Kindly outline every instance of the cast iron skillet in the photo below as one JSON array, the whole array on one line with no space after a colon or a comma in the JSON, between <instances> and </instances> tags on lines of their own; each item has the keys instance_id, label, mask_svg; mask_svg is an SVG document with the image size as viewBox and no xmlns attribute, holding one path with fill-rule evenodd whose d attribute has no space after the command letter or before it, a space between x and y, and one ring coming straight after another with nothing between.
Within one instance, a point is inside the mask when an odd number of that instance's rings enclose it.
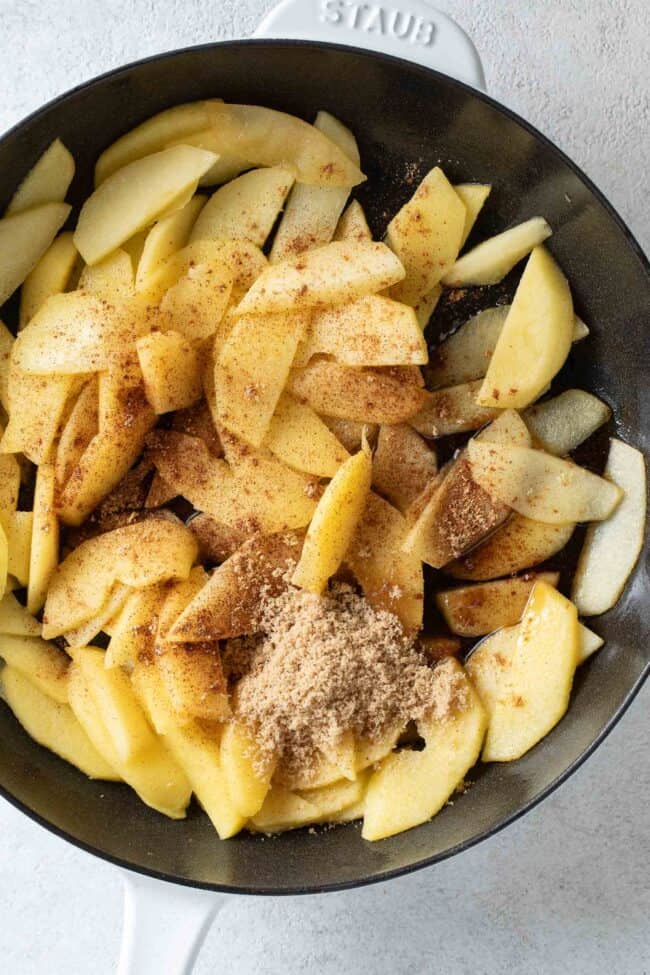
<instances>
[{"instance_id":1,"label":"cast iron skillet","mask_svg":"<svg viewBox=\"0 0 650 975\"><path fill-rule=\"evenodd\" d=\"M476 230L480 237L536 214L544 215L555 230L549 246L571 281L577 311L592 328L592 335L572 354L563 379L600 395L613 406L617 434L644 451L650 446L650 268L638 245L613 209L583 174L540 133L486 96L433 71L375 53L309 42L249 41L210 45L156 57L113 72L60 97L19 125L0 142L0 206L4 207L21 178L53 138L59 135L78 160L72 198L77 205L90 190L93 165L99 152L122 133L161 109L181 102L213 96L279 108L311 120L318 109L328 109L356 132L368 183L357 194L367 208L376 235L414 189L406 180L415 161L421 173L439 161L452 180L488 181L495 187ZM512 822L557 787L600 743L631 702L648 673L650 648L648 544L619 605L593 624L608 643L577 675L570 712L552 733L519 762L477 769L472 788L428 824L374 845L364 842L353 825L314 835L303 829L266 842L246 834L220 843L206 816L192 807L186 821L172 822L146 808L126 786L89 780L28 738L6 707L0 705L0 786L4 796L42 825L92 853L129 868L167 880L221 891L275 894L314 892L370 883L428 865L463 850ZM494 302L478 292L484 306Z\"/></svg>"}]
</instances>

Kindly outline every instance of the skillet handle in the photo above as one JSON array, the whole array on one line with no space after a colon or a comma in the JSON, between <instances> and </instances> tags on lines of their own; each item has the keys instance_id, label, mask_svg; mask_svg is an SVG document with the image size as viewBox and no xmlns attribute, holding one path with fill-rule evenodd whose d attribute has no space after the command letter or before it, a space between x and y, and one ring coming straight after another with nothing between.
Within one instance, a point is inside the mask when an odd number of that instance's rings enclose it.
<instances>
[{"instance_id":1,"label":"skillet handle","mask_svg":"<svg viewBox=\"0 0 650 975\"><path fill-rule=\"evenodd\" d=\"M123 870L125 889L123 931L117 975L190 975L202 944L216 914L229 899L226 895L178 886Z\"/></svg>"},{"instance_id":2,"label":"skillet handle","mask_svg":"<svg viewBox=\"0 0 650 975\"><path fill-rule=\"evenodd\" d=\"M485 91L485 79L480 57L470 38L455 21L423 0L401 0L358 2L354 0L282 0L266 15L254 33L253 37L323 41L370 49L415 62L438 71Z\"/></svg>"}]
</instances>

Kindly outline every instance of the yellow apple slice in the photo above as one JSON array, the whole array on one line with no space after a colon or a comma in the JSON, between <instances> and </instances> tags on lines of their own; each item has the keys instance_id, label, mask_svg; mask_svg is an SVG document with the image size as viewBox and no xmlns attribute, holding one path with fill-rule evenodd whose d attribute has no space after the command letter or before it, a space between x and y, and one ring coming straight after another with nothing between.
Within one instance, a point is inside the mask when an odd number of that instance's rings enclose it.
<instances>
[{"instance_id":1,"label":"yellow apple slice","mask_svg":"<svg viewBox=\"0 0 650 975\"><path fill-rule=\"evenodd\" d=\"M25 676L10 665L2 671L2 684L5 698L17 719L33 739L79 769L92 779L119 780L119 775L95 748L69 706L65 703L56 702L45 694Z\"/></svg>"},{"instance_id":2,"label":"yellow apple slice","mask_svg":"<svg viewBox=\"0 0 650 975\"><path fill-rule=\"evenodd\" d=\"M307 318L300 314L285 312L262 317L240 316L220 349L215 368L215 387L217 391L217 411L220 425L257 448L262 444L288 376L298 345L305 333L308 323Z\"/></svg>"},{"instance_id":3,"label":"yellow apple slice","mask_svg":"<svg viewBox=\"0 0 650 975\"><path fill-rule=\"evenodd\" d=\"M337 820L344 811L354 807L356 809L363 802L369 777L368 773L362 772L352 781L344 779L318 788L301 790L300 796L309 802L317 811L314 823L329 823Z\"/></svg>"},{"instance_id":4,"label":"yellow apple slice","mask_svg":"<svg viewBox=\"0 0 650 975\"><path fill-rule=\"evenodd\" d=\"M43 607L51 580L58 564L59 552L59 526L55 511L56 478L53 465L41 464L37 470L33 506L33 527L32 531L27 606L30 613L35 614Z\"/></svg>"},{"instance_id":5,"label":"yellow apple slice","mask_svg":"<svg viewBox=\"0 0 650 975\"><path fill-rule=\"evenodd\" d=\"M287 389L300 401L305 402L319 414L362 424L385 423L394 424L406 421L423 406L427 398L427 392L423 389L420 370L414 367L363 368L346 366L331 360L312 359L306 367L291 370Z\"/></svg>"},{"instance_id":6,"label":"yellow apple slice","mask_svg":"<svg viewBox=\"0 0 650 975\"><path fill-rule=\"evenodd\" d=\"M164 213L178 196L196 185L201 177L217 159L214 154L203 150L181 145L138 159L106 179L86 201L81 211L74 236L75 245L87 264L95 264Z\"/></svg>"},{"instance_id":7,"label":"yellow apple slice","mask_svg":"<svg viewBox=\"0 0 650 975\"><path fill-rule=\"evenodd\" d=\"M298 183L293 188L276 232L270 254L270 263L276 263L318 246L328 243L333 239L337 224L349 195L349 187L320 186ZM360 163L359 153L356 141L349 129L327 112L320 111L314 123L314 128L324 133L358 167Z\"/></svg>"},{"instance_id":8,"label":"yellow apple slice","mask_svg":"<svg viewBox=\"0 0 650 975\"><path fill-rule=\"evenodd\" d=\"M463 637L477 637L504 627L512 626L520 620L525 608L531 591L536 582L543 581L553 586L558 586L559 572L541 572L539 573L527 573L523 576L440 591L436 593L435 601L451 632Z\"/></svg>"},{"instance_id":9,"label":"yellow apple slice","mask_svg":"<svg viewBox=\"0 0 650 975\"><path fill-rule=\"evenodd\" d=\"M307 308L312 306L354 301L361 296L384 290L404 277L404 268L393 252L382 243L340 241L330 243L292 259L269 267L261 274L236 308L238 314L263 314Z\"/></svg>"},{"instance_id":10,"label":"yellow apple slice","mask_svg":"<svg viewBox=\"0 0 650 975\"><path fill-rule=\"evenodd\" d=\"M0 320L0 404L7 414L9 413L9 377L11 362L11 353L15 338L3 322Z\"/></svg>"},{"instance_id":11,"label":"yellow apple slice","mask_svg":"<svg viewBox=\"0 0 650 975\"><path fill-rule=\"evenodd\" d=\"M108 301L115 299L132 297L134 290L134 278L133 265L130 255L123 248L118 248L93 266L86 265L79 278L78 289Z\"/></svg>"},{"instance_id":12,"label":"yellow apple slice","mask_svg":"<svg viewBox=\"0 0 650 975\"><path fill-rule=\"evenodd\" d=\"M22 284L20 303L19 328L24 328L48 298L55 294L66 291L79 257L70 231L58 235L34 268L27 276Z\"/></svg>"},{"instance_id":13,"label":"yellow apple slice","mask_svg":"<svg viewBox=\"0 0 650 975\"><path fill-rule=\"evenodd\" d=\"M363 513L372 478L372 460L369 448L366 443L359 452L348 459L338 470L328 485L315 511L306 535L300 559L292 577L292 584L314 593L321 594L329 579L339 567L351 542Z\"/></svg>"},{"instance_id":14,"label":"yellow apple slice","mask_svg":"<svg viewBox=\"0 0 650 975\"><path fill-rule=\"evenodd\" d=\"M465 206L465 221L460 243L460 248L462 248L468 237L478 216L484 205L492 189L492 184L465 183L454 185L454 190Z\"/></svg>"},{"instance_id":15,"label":"yellow apple slice","mask_svg":"<svg viewBox=\"0 0 650 975\"><path fill-rule=\"evenodd\" d=\"M565 362L571 346L574 323L573 306L568 282L551 256L543 247L536 247L531 254L519 284L511 307L500 334L477 400L482 406L524 408L534 401L555 376Z\"/></svg>"},{"instance_id":16,"label":"yellow apple slice","mask_svg":"<svg viewBox=\"0 0 650 975\"><path fill-rule=\"evenodd\" d=\"M296 366L306 365L312 356L322 354L333 356L337 361L350 366L392 366L425 364L428 360L428 350L414 310L407 305L379 295L369 295L347 304L343 304L317 311L313 314L306 339L302 344L295 362Z\"/></svg>"},{"instance_id":17,"label":"yellow apple slice","mask_svg":"<svg viewBox=\"0 0 650 975\"><path fill-rule=\"evenodd\" d=\"M63 704L68 703L67 682L67 674L70 658L56 646L41 639L37 636L19 635L3 635L0 651L0 655L8 666L13 668L25 676L43 693L53 700Z\"/></svg>"},{"instance_id":18,"label":"yellow apple slice","mask_svg":"<svg viewBox=\"0 0 650 975\"><path fill-rule=\"evenodd\" d=\"M0 307L7 300L32 271L51 245L58 231L65 222L71 210L69 205L62 203L46 203L19 213L15 213L0 220Z\"/></svg>"},{"instance_id":19,"label":"yellow apple slice","mask_svg":"<svg viewBox=\"0 0 650 975\"><path fill-rule=\"evenodd\" d=\"M269 834L288 830L315 823L318 818L318 808L299 794L285 789L278 785L274 785L268 792L261 808L251 820L250 825L257 831Z\"/></svg>"},{"instance_id":20,"label":"yellow apple slice","mask_svg":"<svg viewBox=\"0 0 650 975\"><path fill-rule=\"evenodd\" d=\"M7 208L6 214L10 215L31 209L44 204L63 202L75 172L74 158L59 138L55 139L34 165L13 195Z\"/></svg>"},{"instance_id":21,"label":"yellow apple slice","mask_svg":"<svg viewBox=\"0 0 650 975\"><path fill-rule=\"evenodd\" d=\"M437 461L435 452L409 424L382 424L379 429L373 460L373 486L404 515L430 483L437 473Z\"/></svg>"},{"instance_id":22,"label":"yellow apple slice","mask_svg":"<svg viewBox=\"0 0 650 975\"><path fill-rule=\"evenodd\" d=\"M594 395L579 389L570 389L553 398L528 408L523 416L529 430L537 443L547 452L558 455L566 455L574 450L611 418L611 411L608 405Z\"/></svg>"},{"instance_id":23,"label":"yellow apple slice","mask_svg":"<svg viewBox=\"0 0 650 975\"><path fill-rule=\"evenodd\" d=\"M12 511L9 517L5 519L5 530L8 546L8 560L7 571L20 585L24 586L28 584L30 572L30 556L31 552L34 517L33 512L17 511Z\"/></svg>"},{"instance_id":24,"label":"yellow apple slice","mask_svg":"<svg viewBox=\"0 0 650 975\"><path fill-rule=\"evenodd\" d=\"M202 393L201 368L199 350L184 336L172 330L165 332L153 332L136 340L136 347L143 378L146 398L157 415L189 407L201 399Z\"/></svg>"},{"instance_id":25,"label":"yellow apple slice","mask_svg":"<svg viewBox=\"0 0 650 975\"><path fill-rule=\"evenodd\" d=\"M300 402L289 393L283 392L279 399L264 440L264 445L281 461L299 471L323 477L331 478L349 456L348 452L319 416L306 404Z\"/></svg>"},{"instance_id":26,"label":"yellow apple slice","mask_svg":"<svg viewBox=\"0 0 650 975\"><path fill-rule=\"evenodd\" d=\"M145 289L150 275L163 263L188 244L191 232L202 209L207 201L205 196L197 194L183 207L156 222L146 235L142 251L138 261L135 282L136 292Z\"/></svg>"},{"instance_id":27,"label":"yellow apple slice","mask_svg":"<svg viewBox=\"0 0 650 975\"><path fill-rule=\"evenodd\" d=\"M483 761L510 761L520 757L541 740L560 721L567 709L574 674L579 658L579 626L575 606L548 584L539 581L533 589L517 635L514 651L491 715L483 753Z\"/></svg>"},{"instance_id":28,"label":"yellow apple slice","mask_svg":"<svg viewBox=\"0 0 650 975\"><path fill-rule=\"evenodd\" d=\"M475 438L468 445L468 456L473 478L487 493L526 517L553 524L584 521L602 521L610 516L621 500L624 492L616 485L569 461L534 449L506 444L486 443Z\"/></svg>"},{"instance_id":29,"label":"yellow apple slice","mask_svg":"<svg viewBox=\"0 0 650 975\"><path fill-rule=\"evenodd\" d=\"M429 293L452 265L458 255L464 230L466 215L465 207L440 167L435 167L423 179L411 198L392 219L387 227L386 240L404 266L406 275L402 281L392 287L391 296L397 300L413 305L424 295Z\"/></svg>"},{"instance_id":30,"label":"yellow apple slice","mask_svg":"<svg viewBox=\"0 0 650 975\"><path fill-rule=\"evenodd\" d=\"M283 165L249 171L226 184L214 193L200 213L192 231L190 240L247 239L259 247L263 246L276 221L295 178L294 170Z\"/></svg>"},{"instance_id":31,"label":"yellow apple slice","mask_svg":"<svg viewBox=\"0 0 650 975\"><path fill-rule=\"evenodd\" d=\"M423 436L436 438L459 433L476 430L495 419L502 411L497 408L477 405L476 398L482 384L482 380L475 380L470 382L429 392L425 406L409 419L409 423Z\"/></svg>"},{"instance_id":32,"label":"yellow apple slice","mask_svg":"<svg viewBox=\"0 0 650 975\"><path fill-rule=\"evenodd\" d=\"M39 637L41 633L41 625L35 618L16 598L10 591L0 599L0 634L27 637ZM0 656L4 656L2 645L0 643Z\"/></svg>"},{"instance_id":33,"label":"yellow apple slice","mask_svg":"<svg viewBox=\"0 0 650 975\"><path fill-rule=\"evenodd\" d=\"M522 571L546 561L562 549L568 542L575 528L574 523L546 524L513 513L508 520L484 541L467 554L445 566L445 573L457 578L478 581L490 580Z\"/></svg>"},{"instance_id":34,"label":"yellow apple slice","mask_svg":"<svg viewBox=\"0 0 650 975\"><path fill-rule=\"evenodd\" d=\"M404 750L388 755L371 776L366 795L362 835L363 839L375 841L395 834L423 823L432 818L445 804L478 758L485 734L487 721L485 709L459 663L452 658L439 666L438 672L454 680L458 688L460 703L450 715L441 719L418 722L418 731L425 741L424 751Z\"/></svg>"},{"instance_id":35,"label":"yellow apple slice","mask_svg":"<svg viewBox=\"0 0 650 975\"><path fill-rule=\"evenodd\" d=\"M59 427L67 406L81 387L83 380L74 375L29 375L12 366L9 382L9 400L15 404L15 408L10 410L9 422L2 438L0 449L3 453L22 453L36 465L50 460ZM42 402L48 402L47 411L42 408Z\"/></svg>"},{"instance_id":36,"label":"yellow apple slice","mask_svg":"<svg viewBox=\"0 0 650 975\"><path fill-rule=\"evenodd\" d=\"M646 518L646 471L644 458L640 451L617 439L612 438L604 476L623 492L622 500L610 518L596 526L589 527L573 580L572 598L581 614L588 616L604 613L617 602L633 570L643 546Z\"/></svg>"},{"instance_id":37,"label":"yellow apple slice","mask_svg":"<svg viewBox=\"0 0 650 975\"><path fill-rule=\"evenodd\" d=\"M476 285L490 285L499 283L515 265L552 234L551 228L542 217L535 217L481 243L458 259L453 266L442 278L442 283L446 286L455 288Z\"/></svg>"},{"instance_id":38,"label":"yellow apple slice","mask_svg":"<svg viewBox=\"0 0 650 975\"><path fill-rule=\"evenodd\" d=\"M372 240L372 235L367 222L363 208L357 200L352 200L340 218L333 236L333 240L339 241L343 240L360 242Z\"/></svg>"},{"instance_id":39,"label":"yellow apple slice","mask_svg":"<svg viewBox=\"0 0 650 975\"><path fill-rule=\"evenodd\" d=\"M4 453L0 457L0 521L8 541L11 531L11 523L17 507L20 484L20 468L15 457Z\"/></svg>"},{"instance_id":40,"label":"yellow apple slice","mask_svg":"<svg viewBox=\"0 0 650 975\"><path fill-rule=\"evenodd\" d=\"M191 281L193 275L202 274L204 264L216 278L219 289L229 279L237 296L247 291L268 265L267 259L258 247L249 240L203 240L192 242L153 268L139 291L150 303L160 302L173 287L181 284L184 277ZM222 312L222 300L213 291L209 299L213 305L218 303L218 308L214 309L212 317L216 324L220 319ZM229 291L225 296L225 304L230 299ZM214 325L206 334L214 332Z\"/></svg>"},{"instance_id":41,"label":"yellow apple slice","mask_svg":"<svg viewBox=\"0 0 650 975\"><path fill-rule=\"evenodd\" d=\"M237 722L233 721L225 726L221 742L220 757L230 796L243 817L249 818L256 815L262 806L270 785L275 763L269 761L261 772L255 759L257 751L255 737L245 726Z\"/></svg>"},{"instance_id":42,"label":"yellow apple slice","mask_svg":"<svg viewBox=\"0 0 650 975\"><path fill-rule=\"evenodd\" d=\"M98 375L93 375L85 384L71 409L62 429L56 446L55 471L57 485L63 486L68 480L94 436L98 433L99 426Z\"/></svg>"}]
</instances>

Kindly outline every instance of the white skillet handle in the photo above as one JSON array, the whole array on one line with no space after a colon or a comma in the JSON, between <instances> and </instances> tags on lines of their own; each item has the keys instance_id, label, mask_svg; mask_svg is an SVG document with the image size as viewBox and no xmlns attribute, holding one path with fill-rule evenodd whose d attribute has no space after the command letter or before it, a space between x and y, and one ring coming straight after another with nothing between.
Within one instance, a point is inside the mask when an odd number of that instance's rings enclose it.
<instances>
[{"instance_id":1,"label":"white skillet handle","mask_svg":"<svg viewBox=\"0 0 650 975\"><path fill-rule=\"evenodd\" d=\"M366 48L412 61L437 70L479 89L485 90L485 79L480 57L468 36L448 15L436 9L423 0L397 0L361 2L354 0L282 0L263 19L253 36L263 38L301 39L330 42Z\"/></svg>"},{"instance_id":2,"label":"white skillet handle","mask_svg":"<svg viewBox=\"0 0 650 975\"><path fill-rule=\"evenodd\" d=\"M122 942L116 975L190 975L199 951L216 913L224 906L228 899L226 895L181 887L124 871L125 893Z\"/></svg>"}]
</instances>

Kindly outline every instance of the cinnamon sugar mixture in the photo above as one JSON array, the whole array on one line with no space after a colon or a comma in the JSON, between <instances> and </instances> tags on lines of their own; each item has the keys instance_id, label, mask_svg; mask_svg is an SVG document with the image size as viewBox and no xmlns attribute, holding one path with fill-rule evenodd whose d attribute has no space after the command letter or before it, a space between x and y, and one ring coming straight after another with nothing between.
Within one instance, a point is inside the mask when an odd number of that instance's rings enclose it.
<instances>
[{"instance_id":1,"label":"cinnamon sugar mixture","mask_svg":"<svg viewBox=\"0 0 650 975\"><path fill-rule=\"evenodd\" d=\"M238 681L235 697L237 716L254 730L262 765L275 754L281 755L284 769L309 770L351 730L356 737L378 741L392 728L427 715L439 720L461 704L462 685L447 668L431 669L412 637L406 637L395 615L375 609L348 585L336 583L325 596L317 596L291 587L281 595L263 601L261 635L230 640L224 654L224 664L231 681Z\"/></svg>"}]
</instances>

